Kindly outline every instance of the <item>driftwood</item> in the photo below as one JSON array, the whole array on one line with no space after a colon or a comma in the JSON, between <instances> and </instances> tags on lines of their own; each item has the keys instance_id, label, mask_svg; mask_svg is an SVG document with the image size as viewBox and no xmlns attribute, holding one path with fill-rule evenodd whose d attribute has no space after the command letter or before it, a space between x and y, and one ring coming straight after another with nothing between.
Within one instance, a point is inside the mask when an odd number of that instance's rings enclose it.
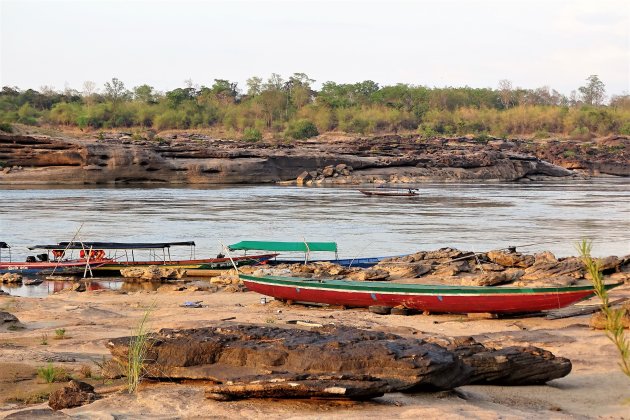
<instances>
[{"instance_id":1,"label":"driftwood","mask_svg":"<svg viewBox=\"0 0 630 420\"><path fill-rule=\"evenodd\" d=\"M567 375L571 369L570 361L535 347L509 347L498 350L486 347L471 338L407 338L382 332L368 331L347 327L325 327L312 330L289 329L251 325L229 325L231 326L183 330L164 329L148 337L149 348L145 365L146 376L155 378L211 380L219 384L208 389L211 398L241 398L246 396L303 397L309 396L363 399L384 392L447 389L473 383L516 385L538 384ZM128 336L109 341L108 346L116 362L123 365L127 362Z\"/></svg>"}]
</instances>

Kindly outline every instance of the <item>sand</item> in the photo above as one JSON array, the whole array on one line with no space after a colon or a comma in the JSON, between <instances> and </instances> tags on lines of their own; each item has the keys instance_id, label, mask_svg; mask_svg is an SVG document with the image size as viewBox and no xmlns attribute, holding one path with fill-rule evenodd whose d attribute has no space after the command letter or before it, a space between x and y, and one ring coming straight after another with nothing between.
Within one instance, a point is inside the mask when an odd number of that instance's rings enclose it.
<instances>
[{"instance_id":1,"label":"sand","mask_svg":"<svg viewBox=\"0 0 630 420\"><path fill-rule=\"evenodd\" d=\"M136 291L126 294L118 291L102 290L93 292L64 292L41 298L0 296L0 309L17 315L24 329L0 328L0 417L27 408L46 408L46 403L25 404L14 400L33 399L62 384L42 384L35 371L50 362L81 379L80 367L89 365L94 377L99 375L98 363L110 356L104 344L111 338L128 335L150 305L155 305L150 322L150 328L190 328L212 325L225 318L236 317L231 322L288 326L287 321L302 320L323 324L332 323L386 331L406 336L416 336L420 333L441 334L452 336L471 335L480 341L500 346L529 344L541 347L573 361L573 370L567 377L552 381L544 386L510 387L472 385L445 392L409 394L389 394L369 402L252 400L231 402L205 400L202 386L198 384L145 384L135 396L119 392L108 392L103 399L82 407L64 410L67 415L78 419L173 418L217 417L222 418L364 418L373 417L396 418L572 418L579 417L630 418L630 379L623 375L618 366L618 354L602 331L592 330L588 325L590 315L556 320L540 318L505 319L472 319L459 315L380 316L361 309L344 310L260 302L261 295L251 292L239 293L191 291L175 292ZM87 378L98 390L108 390L122 382ZM196 309L179 307L184 301L203 301L204 307ZM630 285L613 291L613 297L630 297ZM65 329L64 339L55 339L55 329Z\"/></svg>"}]
</instances>

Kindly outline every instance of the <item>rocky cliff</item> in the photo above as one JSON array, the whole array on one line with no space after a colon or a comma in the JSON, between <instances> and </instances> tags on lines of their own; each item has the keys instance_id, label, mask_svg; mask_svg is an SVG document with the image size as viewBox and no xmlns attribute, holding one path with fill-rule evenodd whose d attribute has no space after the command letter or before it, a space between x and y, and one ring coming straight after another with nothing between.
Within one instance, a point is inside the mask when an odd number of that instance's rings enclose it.
<instances>
[{"instance_id":1,"label":"rocky cliff","mask_svg":"<svg viewBox=\"0 0 630 420\"><path fill-rule=\"evenodd\" d=\"M205 184L267 183L295 180L300 174L309 173L313 183L415 182L426 180L497 180L510 181L541 176L561 177L575 174L574 170L593 175L604 174L630 176L630 141L624 137L610 138L606 144L588 147L568 142L549 142L541 145L519 140L478 140L465 138L425 140L413 135L405 136L394 135L337 141L323 137L303 143L267 142L255 143L215 139L197 135L181 135L159 141L133 140L114 136L102 139L78 139L63 137L0 134L0 184L79 184L144 183ZM329 171L323 175L325 167L342 169Z\"/></svg>"}]
</instances>

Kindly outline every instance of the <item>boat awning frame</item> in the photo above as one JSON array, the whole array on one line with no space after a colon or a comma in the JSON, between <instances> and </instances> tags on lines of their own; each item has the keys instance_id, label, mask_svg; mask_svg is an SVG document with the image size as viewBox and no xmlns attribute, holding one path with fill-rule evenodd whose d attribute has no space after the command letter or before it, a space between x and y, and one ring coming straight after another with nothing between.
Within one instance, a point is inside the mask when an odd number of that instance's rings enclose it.
<instances>
[{"instance_id":1,"label":"boat awning frame","mask_svg":"<svg viewBox=\"0 0 630 420\"><path fill-rule=\"evenodd\" d=\"M228 249L233 250L259 250L279 252L304 252L306 253L324 251L325 252L337 252L337 242L295 242L273 241L242 241L228 246Z\"/></svg>"},{"instance_id":2,"label":"boat awning frame","mask_svg":"<svg viewBox=\"0 0 630 420\"><path fill-rule=\"evenodd\" d=\"M76 249L80 250L85 249L123 250L146 249L164 249L176 246L188 246L195 247L195 241L156 243L131 243L109 242L80 242L60 242L54 245L36 245L27 247L30 250L42 249L47 250L63 250L67 249L71 250Z\"/></svg>"}]
</instances>

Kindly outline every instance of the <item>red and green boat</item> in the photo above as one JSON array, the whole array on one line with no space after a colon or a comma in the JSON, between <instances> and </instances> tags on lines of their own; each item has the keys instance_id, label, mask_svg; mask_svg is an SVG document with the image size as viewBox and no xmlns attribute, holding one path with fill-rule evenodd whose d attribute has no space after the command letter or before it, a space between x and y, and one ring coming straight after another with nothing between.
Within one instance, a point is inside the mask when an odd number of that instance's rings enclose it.
<instances>
[{"instance_id":1,"label":"red and green boat","mask_svg":"<svg viewBox=\"0 0 630 420\"><path fill-rule=\"evenodd\" d=\"M409 309L439 313L473 313L477 312L502 313L529 313L562 308L594 296L593 286L544 287L536 288L506 287L458 286L351 281L343 280L325 280L302 278L271 276L260 277L250 275L238 274L248 289L280 300L339 305L350 307L366 307L374 305L390 307L402 306ZM610 289L622 283L606 285Z\"/></svg>"}]
</instances>

